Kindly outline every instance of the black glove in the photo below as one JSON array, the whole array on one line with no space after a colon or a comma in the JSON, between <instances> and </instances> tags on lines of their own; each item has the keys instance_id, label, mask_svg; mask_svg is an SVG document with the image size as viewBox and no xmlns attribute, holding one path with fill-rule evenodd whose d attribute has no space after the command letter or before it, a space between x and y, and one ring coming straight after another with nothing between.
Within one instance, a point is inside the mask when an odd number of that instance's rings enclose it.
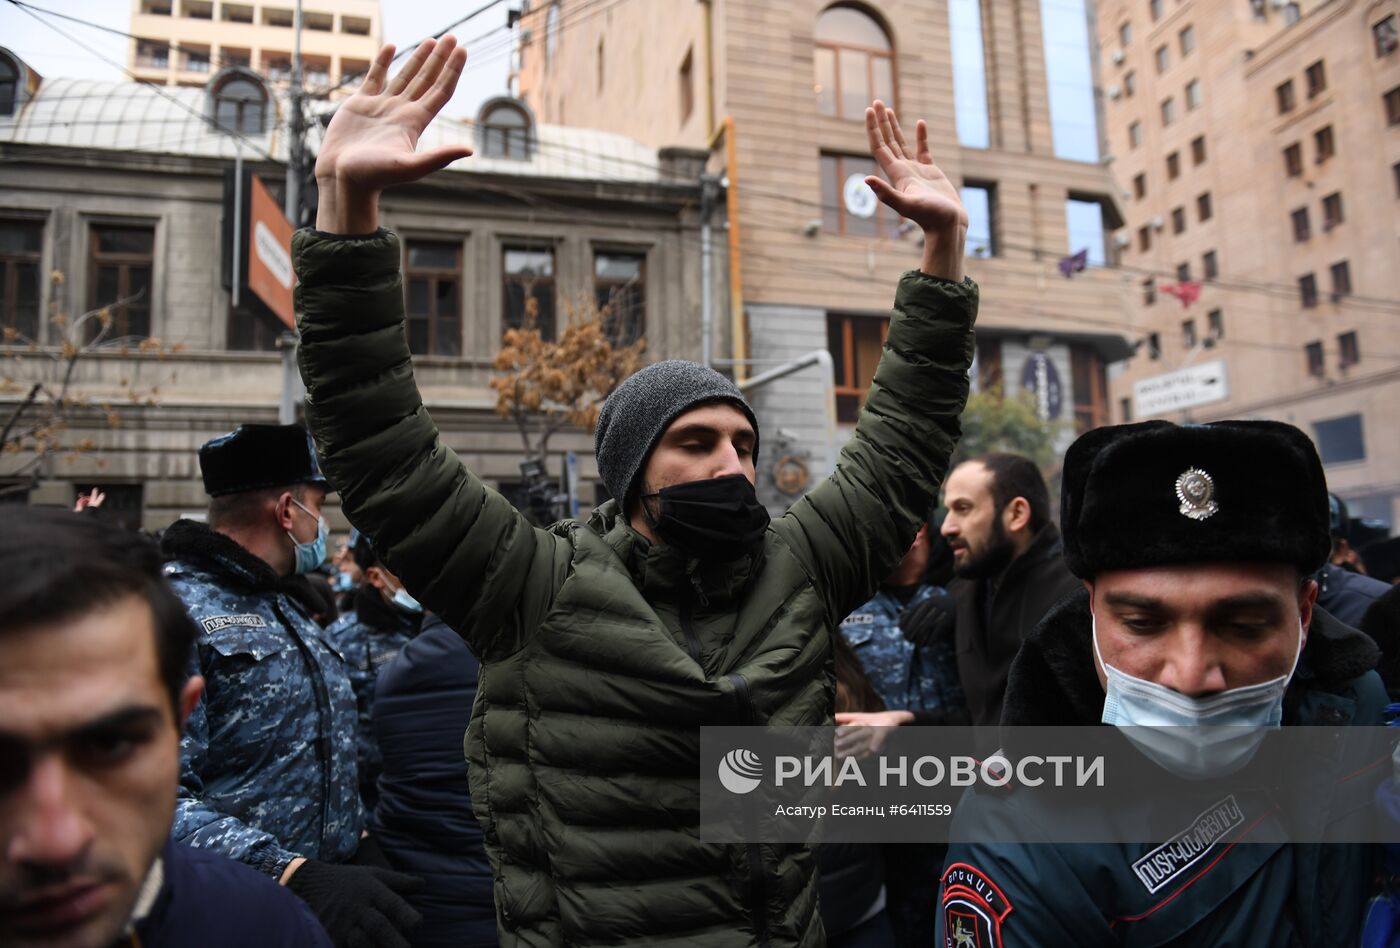
<instances>
[{"instance_id":1,"label":"black glove","mask_svg":"<svg viewBox=\"0 0 1400 948\"><path fill-rule=\"evenodd\" d=\"M337 948L409 948L409 943L403 935L421 922L421 916L402 896L422 890L424 883L419 878L385 869L348 865L339 865L308 859L287 880L287 887L305 901L320 921Z\"/></svg>"},{"instance_id":2,"label":"black glove","mask_svg":"<svg viewBox=\"0 0 1400 948\"><path fill-rule=\"evenodd\" d=\"M939 641L951 640L955 626L956 602L948 592L936 592L903 610L899 619L900 628L906 640L919 647L923 647Z\"/></svg>"}]
</instances>

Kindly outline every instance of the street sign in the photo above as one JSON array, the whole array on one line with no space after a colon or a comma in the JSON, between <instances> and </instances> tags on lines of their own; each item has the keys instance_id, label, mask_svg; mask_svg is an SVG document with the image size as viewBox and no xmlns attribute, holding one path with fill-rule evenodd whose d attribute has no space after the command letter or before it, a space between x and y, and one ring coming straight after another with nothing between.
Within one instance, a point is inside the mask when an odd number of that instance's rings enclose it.
<instances>
[{"instance_id":1,"label":"street sign","mask_svg":"<svg viewBox=\"0 0 1400 948\"><path fill-rule=\"evenodd\" d=\"M1134 419L1142 419L1226 400L1229 396L1226 364L1222 359L1139 380L1134 387Z\"/></svg>"},{"instance_id":2,"label":"street sign","mask_svg":"<svg viewBox=\"0 0 1400 948\"><path fill-rule=\"evenodd\" d=\"M294 279L290 250L293 229L259 177L251 176L250 225L248 229L248 286L289 329L295 329L295 316L292 291Z\"/></svg>"}]
</instances>

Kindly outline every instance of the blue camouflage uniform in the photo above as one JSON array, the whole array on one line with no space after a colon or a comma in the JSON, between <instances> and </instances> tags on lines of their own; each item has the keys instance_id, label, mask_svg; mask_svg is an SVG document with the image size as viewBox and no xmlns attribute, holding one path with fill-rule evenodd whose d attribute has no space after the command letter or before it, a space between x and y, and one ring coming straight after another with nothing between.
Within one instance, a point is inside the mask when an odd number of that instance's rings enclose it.
<instances>
[{"instance_id":1,"label":"blue camouflage uniform","mask_svg":"<svg viewBox=\"0 0 1400 948\"><path fill-rule=\"evenodd\" d=\"M372 807L377 796L376 783L382 768L382 759L373 725L373 705L376 686L380 672L397 657L404 645L417 635L422 623L422 612L409 612L385 601L377 589L367 584L356 591L353 610L344 614L326 629L326 636L345 658L358 710L357 749L359 780L365 805Z\"/></svg>"},{"instance_id":2,"label":"blue camouflage uniform","mask_svg":"<svg viewBox=\"0 0 1400 948\"><path fill-rule=\"evenodd\" d=\"M265 562L203 524L181 519L167 530L161 542L168 560L164 573L200 629L190 671L205 677L205 693L187 723L181 745L181 780L171 837L194 847L216 850L277 878L297 855L339 863L354 855L364 823L356 770L356 703L343 657Z\"/></svg>"},{"instance_id":3,"label":"blue camouflage uniform","mask_svg":"<svg viewBox=\"0 0 1400 948\"><path fill-rule=\"evenodd\" d=\"M938 586L920 585L906 602L887 589L882 589L870 600L849 614L840 626L841 633L857 655L868 678L889 709L912 710L949 710L964 707L965 699L957 674L956 661L951 642L944 639L919 647L905 638L898 621L903 610L938 592Z\"/></svg>"}]
</instances>

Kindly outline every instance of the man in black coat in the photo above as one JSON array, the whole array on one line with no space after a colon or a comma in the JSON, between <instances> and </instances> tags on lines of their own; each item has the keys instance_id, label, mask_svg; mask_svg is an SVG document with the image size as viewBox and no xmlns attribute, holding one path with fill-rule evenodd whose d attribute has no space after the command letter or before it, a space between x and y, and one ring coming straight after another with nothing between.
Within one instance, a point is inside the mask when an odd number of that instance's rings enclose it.
<instances>
[{"instance_id":1,"label":"man in black coat","mask_svg":"<svg viewBox=\"0 0 1400 948\"><path fill-rule=\"evenodd\" d=\"M1059 531L1050 520L1050 504L1047 486L1034 462L1015 454L991 454L960 464L947 478L944 501L948 511L941 530L953 551L956 579L951 589L957 604L955 647L959 676L966 696L968 717L973 725L996 725L1000 721L1008 671L1024 639L1055 603L1080 587L1065 565ZM968 719L933 721L920 716L919 723L966 723Z\"/></svg>"}]
</instances>

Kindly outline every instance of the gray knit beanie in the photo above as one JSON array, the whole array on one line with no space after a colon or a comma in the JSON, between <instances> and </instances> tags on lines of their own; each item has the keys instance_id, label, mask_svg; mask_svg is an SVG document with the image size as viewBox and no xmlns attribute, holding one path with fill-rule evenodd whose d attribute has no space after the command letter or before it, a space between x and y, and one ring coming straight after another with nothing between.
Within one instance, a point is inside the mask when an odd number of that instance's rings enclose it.
<instances>
[{"instance_id":1,"label":"gray knit beanie","mask_svg":"<svg viewBox=\"0 0 1400 948\"><path fill-rule=\"evenodd\" d=\"M758 424L754 413L735 383L711 368L689 361L671 360L656 363L641 369L625 380L609 395L600 412L595 435L595 454L600 476L615 499L622 504L658 440L673 420L688 410L702 404L719 401L732 404L745 414L755 430L754 458L758 450Z\"/></svg>"}]
</instances>

